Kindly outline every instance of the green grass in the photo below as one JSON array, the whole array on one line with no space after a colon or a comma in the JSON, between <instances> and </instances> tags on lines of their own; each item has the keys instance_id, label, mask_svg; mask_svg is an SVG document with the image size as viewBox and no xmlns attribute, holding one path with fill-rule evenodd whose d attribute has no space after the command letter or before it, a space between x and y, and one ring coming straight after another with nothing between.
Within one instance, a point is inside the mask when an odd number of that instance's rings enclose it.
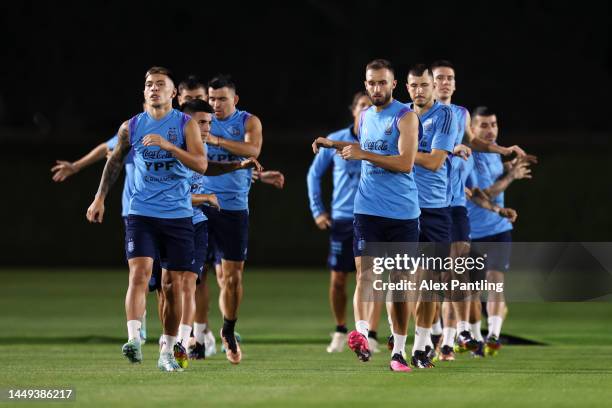
<instances>
[{"instance_id":1,"label":"green grass","mask_svg":"<svg viewBox=\"0 0 612 408\"><path fill-rule=\"evenodd\" d=\"M368 364L359 363L351 353L328 355L323 349L333 326L327 304L327 273L310 270L249 270L245 274L245 296L237 328L245 339L243 364L232 366L220 354L203 362L195 362L184 373L168 374L156 370L157 350L155 341L160 332L153 295L148 301L150 342L145 347L144 364L132 366L123 360L120 351L125 335L123 300L127 282L127 272L110 270L31 271L27 270L0 270L0 387L76 387L76 402L64 403L69 406L167 406L179 404L204 407L225 406L299 407L304 406L382 406L393 403L409 406L422 404L475 407L536 406L549 407L606 406L612 398L612 306L602 303L512 304L504 332L543 342L548 346L506 346L495 359L473 360L461 355L457 361L438 365L435 369L403 374L389 373L386 353L379 354ZM220 323L217 306L212 301L211 323L217 331ZM212 295L215 300L217 291L214 282ZM387 330L384 324L380 331L384 335Z\"/></svg>"}]
</instances>

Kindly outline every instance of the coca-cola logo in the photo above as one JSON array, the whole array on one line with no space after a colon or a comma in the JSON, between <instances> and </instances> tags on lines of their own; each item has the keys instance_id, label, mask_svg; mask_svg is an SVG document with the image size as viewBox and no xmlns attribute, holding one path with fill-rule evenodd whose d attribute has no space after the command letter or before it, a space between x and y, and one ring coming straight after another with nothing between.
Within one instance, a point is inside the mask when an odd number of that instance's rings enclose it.
<instances>
[{"instance_id":1,"label":"coca-cola logo","mask_svg":"<svg viewBox=\"0 0 612 408\"><path fill-rule=\"evenodd\" d=\"M145 159L151 160L158 159L166 159L173 158L172 154L169 152L165 150L159 149L144 149L142 153L142 157Z\"/></svg>"},{"instance_id":2,"label":"coca-cola logo","mask_svg":"<svg viewBox=\"0 0 612 408\"><path fill-rule=\"evenodd\" d=\"M386 140L381 139L379 140L367 140L363 142L363 148L364 150L373 151L387 151L388 149L388 141Z\"/></svg>"}]
</instances>

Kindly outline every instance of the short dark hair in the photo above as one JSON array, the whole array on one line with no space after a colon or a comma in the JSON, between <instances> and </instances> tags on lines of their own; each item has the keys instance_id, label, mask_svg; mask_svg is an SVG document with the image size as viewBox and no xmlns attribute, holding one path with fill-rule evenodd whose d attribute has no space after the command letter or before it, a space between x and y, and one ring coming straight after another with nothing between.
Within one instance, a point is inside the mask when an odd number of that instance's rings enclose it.
<instances>
[{"instance_id":1,"label":"short dark hair","mask_svg":"<svg viewBox=\"0 0 612 408\"><path fill-rule=\"evenodd\" d=\"M235 91L236 90L236 86L233 80L230 75L224 74L219 74L208 82L208 87L216 90L221 88L226 87Z\"/></svg>"},{"instance_id":2,"label":"short dark hair","mask_svg":"<svg viewBox=\"0 0 612 408\"><path fill-rule=\"evenodd\" d=\"M159 66L153 66L146 71L145 76L145 80L150 75L157 74L161 74L166 76L174 83L175 83L172 72L167 68Z\"/></svg>"},{"instance_id":3,"label":"short dark hair","mask_svg":"<svg viewBox=\"0 0 612 408\"><path fill-rule=\"evenodd\" d=\"M352 112L357 105L360 99L360 98L364 97L364 96L369 98L369 95L364 91L359 91L354 94L351 105L349 107L350 111Z\"/></svg>"},{"instance_id":4,"label":"short dark hair","mask_svg":"<svg viewBox=\"0 0 612 408\"><path fill-rule=\"evenodd\" d=\"M454 66L450 61L441 59L442 60L437 60L433 62L430 66L430 70L433 72L434 69L442 67L449 68L455 70Z\"/></svg>"},{"instance_id":5,"label":"short dark hair","mask_svg":"<svg viewBox=\"0 0 612 408\"><path fill-rule=\"evenodd\" d=\"M475 108L474 108L471 115L473 118L479 116L489 116L496 115L495 110L492 109L486 106L479 106Z\"/></svg>"},{"instance_id":6,"label":"short dark hair","mask_svg":"<svg viewBox=\"0 0 612 408\"><path fill-rule=\"evenodd\" d=\"M395 72L391 62L385 59L375 59L371 61L366 65L366 71L369 70L377 70L386 69L390 71L395 76Z\"/></svg>"},{"instance_id":7,"label":"short dark hair","mask_svg":"<svg viewBox=\"0 0 612 408\"><path fill-rule=\"evenodd\" d=\"M198 77L195 75L190 75L180 82L178 88L178 92L181 93L185 90L195 90L199 88L203 88L206 92L207 88L205 83Z\"/></svg>"},{"instance_id":8,"label":"short dark hair","mask_svg":"<svg viewBox=\"0 0 612 408\"><path fill-rule=\"evenodd\" d=\"M209 103L203 100L197 99L193 99L195 100L188 101L184 103L180 106L180 110L185 113L191 115L197 112L203 112L213 114L214 110Z\"/></svg>"},{"instance_id":9,"label":"short dark hair","mask_svg":"<svg viewBox=\"0 0 612 408\"><path fill-rule=\"evenodd\" d=\"M416 76L418 77L422 76L426 74L433 78L433 74L432 73L426 64L419 63L411 67L408 73L408 75Z\"/></svg>"}]
</instances>

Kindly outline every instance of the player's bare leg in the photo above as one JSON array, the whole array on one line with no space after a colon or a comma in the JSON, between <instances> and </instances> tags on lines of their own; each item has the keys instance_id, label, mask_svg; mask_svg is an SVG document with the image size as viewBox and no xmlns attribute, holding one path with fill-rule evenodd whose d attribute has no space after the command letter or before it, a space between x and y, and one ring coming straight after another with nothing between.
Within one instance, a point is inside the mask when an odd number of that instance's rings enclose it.
<instances>
[{"instance_id":1,"label":"player's bare leg","mask_svg":"<svg viewBox=\"0 0 612 408\"><path fill-rule=\"evenodd\" d=\"M373 305L372 299L368 299L366 295L372 291L372 280L371 273L362 270L362 257L355 257L356 275L356 286L353 298L353 306L356 330L349 333L348 340L349 348L356 353L359 359L364 362L368 361L371 356L371 352L369 348L368 337L369 327L370 329L369 320L372 313Z\"/></svg>"},{"instance_id":2,"label":"player's bare leg","mask_svg":"<svg viewBox=\"0 0 612 408\"><path fill-rule=\"evenodd\" d=\"M130 362L135 363L142 361L141 341L140 337L141 319L145 310L146 298L146 294L148 290L148 283L152 273L153 263L153 259L146 257L136 257L128 260L129 270L129 281L125 301L125 307L127 320L128 336L128 342L123 346L122 351L124 355Z\"/></svg>"},{"instance_id":3,"label":"player's bare leg","mask_svg":"<svg viewBox=\"0 0 612 408\"><path fill-rule=\"evenodd\" d=\"M488 333L485 344L485 354L493 356L495 355L501 346L499 339L504 317L507 311L504 294L493 291L489 291L487 304L488 324ZM495 283L504 283L504 273L499 271L489 270L487 273L487 281Z\"/></svg>"},{"instance_id":4,"label":"player's bare leg","mask_svg":"<svg viewBox=\"0 0 612 408\"><path fill-rule=\"evenodd\" d=\"M222 302L224 322L221 332L221 337L226 351L226 355L229 361L234 364L238 364L241 359L241 352L239 344L236 340L234 331L239 309L243 294L243 289L242 280L244 265L244 261L231 261L222 259L222 266L223 273L220 302Z\"/></svg>"},{"instance_id":5,"label":"player's bare leg","mask_svg":"<svg viewBox=\"0 0 612 408\"><path fill-rule=\"evenodd\" d=\"M343 351L347 339L346 316L346 310L347 296L346 292L347 278L347 273L332 270L330 276L329 300L336 326L336 329L332 336L332 341L326 349L328 353L339 352Z\"/></svg>"},{"instance_id":6,"label":"player's bare leg","mask_svg":"<svg viewBox=\"0 0 612 408\"><path fill-rule=\"evenodd\" d=\"M452 304L456 321L457 345L456 351L462 352L467 351L476 351L478 347L478 342L473 337L470 332L469 313L469 301L470 293L456 292L451 295L453 295ZM453 242L451 245L451 258L468 257L470 249L470 242ZM453 273L453 279L457 279L463 282L467 282L469 278L469 271L464 271L461 273ZM445 327L447 327L445 321Z\"/></svg>"},{"instance_id":7,"label":"player's bare leg","mask_svg":"<svg viewBox=\"0 0 612 408\"><path fill-rule=\"evenodd\" d=\"M205 270L201 277L200 283L196 287L195 299L196 309L194 319L194 335L193 344L190 344L190 358L200 359L214 355L216 352L216 345L215 338L208 325L209 305L210 298L209 295L209 287L207 279L208 272Z\"/></svg>"},{"instance_id":8,"label":"player's bare leg","mask_svg":"<svg viewBox=\"0 0 612 408\"><path fill-rule=\"evenodd\" d=\"M372 308L372 312L369 320L370 328L368 338L370 349L373 353L377 353L381 351L380 350L378 344L378 338L377 334L380 321L381 314L385 306L385 302L378 301L373 304Z\"/></svg>"}]
</instances>

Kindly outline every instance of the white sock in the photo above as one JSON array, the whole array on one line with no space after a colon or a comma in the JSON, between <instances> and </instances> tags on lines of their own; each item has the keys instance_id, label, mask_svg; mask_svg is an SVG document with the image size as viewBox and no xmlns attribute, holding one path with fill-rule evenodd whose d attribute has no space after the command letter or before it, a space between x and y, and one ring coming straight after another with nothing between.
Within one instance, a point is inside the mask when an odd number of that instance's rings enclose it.
<instances>
[{"instance_id":1,"label":"white sock","mask_svg":"<svg viewBox=\"0 0 612 408\"><path fill-rule=\"evenodd\" d=\"M128 340L133 340L138 343L140 343L140 334L141 322L138 320L129 320L127 322L128 336Z\"/></svg>"},{"instance_id":2,"label":"white sock","mask_svg":"<svg viewBox=\"0 0 612 408\"><path fill-rule=\"evenodd\" d=\"M160 353L173 353L174 346L176 343L176 338L175 336L165 335L166 334L162 335L162 341Z\"/></svg>"},{"instance_id":3,"label":"white sock","mask_svg":"<svg viewBox=\"0 0 612 408\"><path fill-rule=\"evenodd\" d=\"M457 324L457 331L458 333L462 333L464 331L469 331L470 329L470 325L468 321L458 321Z\"/></svg>"},{"instance_id":4,"label":"white sock","mask_svg":"<svg viewBox=\"0 0 612 408\"><path fill-rule=\"evenodd\" d=\"M392 356L397 353L403 356L405 353L405 346L407 337L408 336L404 335L393 334L394 340L394 344L392 354Z\"/></svg>"},{"instance_id":5,"label":"white sock","mask_svg":"<svg viewBox=\"0 0 612 408\"><path fill-rule=\"evenodd\" d=\"M141 317L140 321L142 322L146 320L146 310L145 310L142 317Z\"/></svg>"},{"instance_id":6,"label":"white sock","mask_svg":"<svg viewBox=\"0 0 612 408\"><path fill-rule=\"evenodd\" d=\"M438 318L436 322L434 322L432 326L431 333L433 335L440 335L443 333L443 329L441 324L441 320Z\"/></svg>"},{"instance_id":7,"label":"white sock","mask_svg":"<svg viewBox=\"0 0 612 408\"><path fill-rule=\"evenodd\" d=\"M356 330L367 338L368 337L369 329L369 322L365 320L360 320L356 321Z\"/></svg>"},{"instance_id":8,"label":"white sock","mask_svg":"<svg viewBox=\"0 0 612 408\"><path fill-rule=\"evenodd\" d=\"M474 339L480 342L484 341L481 331L481 320L476 323L470 324L470 331Z\"/></svg>"},{"instance_id":9,"label":"white sock","mask_svg":"<svg viewBox=\"0 0 612 408\"><path fill-rule=\"evenodd\" d=\"M452 327L445 327L443 330L443 341L442 346L446 346L453 347L456 333L456 329Z\"/></svg>"},{"instance_id":10,"label":"white sock","mask_svg":"<svg viewBox=\"0 0 612 408\"><path fill-rule=\"evenodd\" d=\"M194 322L194 333L196 340L196 342L200 344L204 344L205 340L205 334L208 327L207 323L200 323Z\"/></svg>"},{"instance_id":11,"label":"white sock","mask_svg":"<svg viewBox=\"0 0 612 408\"><path fill-rule=\"evenodd\" d=\"M494 335L497 337L499 337L501 330L503 320L501 316L489 316L488 319L488 325L489 335Z\"/></svg>"},{"instance_id":12,"label":"white sock","mask_svg":"<svg viewBox=\"0 0 612 408\"><path fill-rule=\"evenodd\" d=\"M412 352L413 356L416 350L420 351L424 351L428 341L431 342L431 328L425 328L416 326L415 331L415 337Z\"/></svg>"},{"instance_id":13,"label":"white sock","mask_svg":"<svg viewBox=\"0 0 612 408\"><path fill-rule=\"evenodd\" d=\"M179 329L178 342L179 342L184 346L186 346L189 340L192 329L190 325L180 324Z\"/></svg>"}]
</instances>

